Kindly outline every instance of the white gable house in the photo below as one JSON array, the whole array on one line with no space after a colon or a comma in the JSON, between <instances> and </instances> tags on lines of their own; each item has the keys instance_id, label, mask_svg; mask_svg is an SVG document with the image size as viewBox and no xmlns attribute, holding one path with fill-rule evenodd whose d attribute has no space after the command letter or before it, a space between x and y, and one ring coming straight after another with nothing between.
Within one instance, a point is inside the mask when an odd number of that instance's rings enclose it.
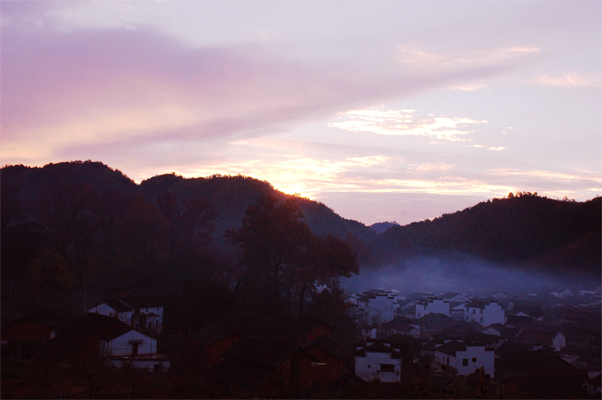
<instances>
[{"instance_id":1,"label":"white gable house","mask_svg":"<svg viewBox=\"0 0 602 400\"><path fill-rule=\"evenodd\" d=\"M170 362L166 356L161 354L157 354L157 340L126 325L99 338L100 353L105 361L106 365L120 368L127 367L152 371L165 371L169 370Z\"/></svg>"},{"instance_id":2,"label":"white gable house","mask_svg":"<svg viewBox=\"0 0 602 400\"><path fill-rule=\"evenodd\" d=\"M435 360L442 365L448 365L453 367L458 371L458 375L465 376L475 372L475 368L484 367L485 373L489 374L493 379L494 375L494 350L486 348L484 344L471 344L460 341L451 341L435 348Z\"/></svg>"},{"instance_id":3,"label":"white gable house","mask_svg":"<svg viewBox=\"0 0 602 400\"><path fill-rule=\"evenodd\" d=\"M501 305L496 302L474 300L464 305L464 321L469 322L476 322L485 327L494 324L505 324L505 313Z\"/></svg>"},{"instance_id":4,"label":"white gable house","mask_svg":"<svg viewBox=\"0 0 602 400\"><path fill-rule=\"evenodd\" d=\"M130 326L140 330L161 333L163 325L163 306L156 301L148 297L141 297L133 296L108 300L93 307L88 310L89 313L95 313L110 316L116 318Z\"/></svg>"},{"instance_id":5,"label":"white gable house","mask_svg":"<svg viewBox=\"0 0 602 400\"><path fill-rule=\"evenodd\" d=\"M415 315L416 319L419 319L430 313L437 313L442 314L449 317L451 316L450 309L450 301L438 298L430 298L432 299L421 300L416 303L416 313Z\"/></svg>"},{"instance_id":6,"label":"white gable house","mask_svg":"<svg viewBox=\"0 0 602 400\"><path fill-rule=\"evenodd\" d=\"M355 374L364 381L370 381L377 379L383 382L400 382L401 376L401 356L399 352L391 348L390 344L378 342L376 343L369 343L364 347L360 347L355 354Z\"/></svg>"}]
</instances>

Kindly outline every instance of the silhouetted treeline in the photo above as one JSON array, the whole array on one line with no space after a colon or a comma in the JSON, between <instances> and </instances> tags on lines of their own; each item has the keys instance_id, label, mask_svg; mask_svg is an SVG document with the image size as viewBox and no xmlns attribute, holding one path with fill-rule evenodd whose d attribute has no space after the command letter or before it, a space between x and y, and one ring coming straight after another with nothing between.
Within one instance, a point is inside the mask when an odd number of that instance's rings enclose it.
<instances>
[{"instance_id":1,"label":"silhouetted treeline","mask_svg":"<svg viewBox=\"0 0 602 400\"><path fill-rule=\"evenodd\" d=\"M121 284L143 286L148 292L181 301L175 312L186 314L186 308L213 307L261 309L268 303L279 309L300 312L319 312L337 304L305 307L299 293L322 300L329 298L314 289L311 295L303 285L293 288L292 263L287 261L286 268L274 267L277 278L269 277L263 267L254 268L247 276L251 247L242 234L249 212L270 197L278 205L293 200L299 212L297 220L310 237L293 251L286 250L287 257L302 247L307 254L328 254L329 248L356 254L358 265L367 266L394 262L417 255L462 252L524 269L537 268L558 273L575 272L599 275L601 244L601 201L600 197L584 202L552 200L527 192L478 204L473 207L434 219L402 226L393 226L380 235L359 222L342 218L322 203L277 192L268 182L242 176L219 176L187 179L172 173L156 176L137 184L120 172L99 162L79 161L45 165L41 168L20 165L2 167L1 254L3 287L8 282L26 286L31 292L32 303L43 301L42 293L59 288L73 294L81 308L93 301L95 293ZM269 294L262 285L272 278L280 293L292 292L276 301L262 299Z\"/></svg>"},{"instance_id":2,"label":"silhouetted treeline","mask_svg":"<svg viewBox=\"0 0 602 400\"><path fill-rule=\"evenodd\" d=\"M402 226L394 226L379 236L379 253L391 257L389 261L402 257L447 252L460 252L475 255L488 260L526 268L535 267L561 273L568 272L595 273L599 274L601 262L601 197L584 202L554 200L539 196L535 193L524 192L510 195L506 198L483 202L467 209L433 219Z\"/></svg>"},{"instance_id":3,"label":"silhouetted treeline","mask_svg":"<svg viewBox=\"0 0 602 400\"><path fill-rule=\"evenodd\" d=\"M305 303L321 298L315 284L330 284L332 294L341 295L335 281L337 276L357 272L356 249L369 256L369 240L376 235L362 224L344 219L322 204L275 191L269 183L242 176L217 176L189 179L171 174L155 176L138 185L118 171L96 161L51 164L38 168L10 166L2 168L2 280L29 288L33 306L44 301L43 293L49 291L71 293L82 310L91 305L94 294L118 285L143 287L145 292L180 302L174 311L183 315L202 308L224 309L262 314L311 312L312 307L306 310ZM252 228L248 214L268 200L275 211L287 205L291 213L275 217L265 208L264 216L281 240L289 233L304 236L295 243L269 248L256 248L250 244L244 231ZM248 254L264 252L284 257L268 275L268 267L252 262ZM296 220L293 230L281 230L279 222ZM269 300L264 299L266 293L272 293Z\"/></svg>"}]
</instances>

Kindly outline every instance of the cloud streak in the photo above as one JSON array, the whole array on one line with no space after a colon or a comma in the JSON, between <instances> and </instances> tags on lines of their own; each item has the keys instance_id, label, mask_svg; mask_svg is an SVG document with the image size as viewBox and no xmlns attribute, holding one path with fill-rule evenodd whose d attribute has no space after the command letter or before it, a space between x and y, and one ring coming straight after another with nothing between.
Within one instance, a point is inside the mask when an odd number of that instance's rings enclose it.
<instances>
[{"instance_id":1,"label":"cloud streak","mask_svg":"<svg viewBox=\"0 0 602 400\"><path fill-rule=\"evenodd\" d=\"M466 129L468 125L484 124L488 121L481 121L463 117L426 116L417 114L415 110L388 110L383 107L376 107L367 109L349 111L339 115L340 122L330 123L326 126L347 130L353 132L369 132L381 135L404 136L424 136L435 139L454 141L464 141L471 140L463 137L474 131Z\"/></svg>"},{"instance_id":2,"label":"cloud streak","mask_svg":"<svg viewBox=\"0 0 602 400\"><path fill-rule=\"evenodd\" d=\"M41 160L50 161L65 149L76 145L91 146L122 142L134 146L162 140L182 141L201 138L225 138L229 140L263 135L276 129L282 131L295 124L328 118L335 113L395 98L399 99L437 87L446 87L462 81L496 75L507 69L507 65L495 65L495 59L488 63L464 63L452 71L433 71L417 74L404 74L391 67L386 74L374 74L351 65L322 61L308 62L290 59L257 42L226 46L189 47L155 29L137 25L129 29L88 29L60 30L52 22L51 13L44 14L49 22L35 28L21 29L15 18L25 19L26 8L7 14L14 19L2 26L3 92L2 121L3 143L2 156L6 161L39 164ZM438 117L405 125L398 125L393 111L382 111L371 117L365 111L354 114L355 122L338 123L340 127L351 130L372 129L381 134L423 135L438 139L458 141L467 133L462 126L484 122L465 118Z\"/></svg>"}]
</instances>

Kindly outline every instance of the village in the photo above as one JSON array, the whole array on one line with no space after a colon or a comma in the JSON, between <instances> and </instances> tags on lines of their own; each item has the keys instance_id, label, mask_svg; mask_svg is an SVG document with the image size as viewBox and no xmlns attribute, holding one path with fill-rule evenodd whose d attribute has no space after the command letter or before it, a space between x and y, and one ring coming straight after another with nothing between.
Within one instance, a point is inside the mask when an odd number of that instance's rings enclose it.
<instances>
[{"instance_id":1,"label":"village","mask_svg":"<svg viewBox=\"0 0 602 400\"><path fill-rule=\"evenodd\" d=\"M30 360L59 368L96 367L139 371L164 376L193 376L208 387L221 389L218 396L228 398L285 397L324 398L372 397L389 398L402 396L465 398L511 398L523 396L534 398L599 398L601 392L601 341L600 322L601 288L545 293L527 293L510 297L502 292L485 295L473 293L401 293L395 290L372 289L347 296L347 314L356 325L356 337L346 342L336 339L336 329L325 321L291 316L272 318L261 324L250 324L239 318L218 313L190 318L188 323L170 327L162 302L150 296L139 296L123 286L109 292L104 301L89 308L87 314L72 321L49 307L2 326L2 359Z\"/></svg>"}]
</instances>

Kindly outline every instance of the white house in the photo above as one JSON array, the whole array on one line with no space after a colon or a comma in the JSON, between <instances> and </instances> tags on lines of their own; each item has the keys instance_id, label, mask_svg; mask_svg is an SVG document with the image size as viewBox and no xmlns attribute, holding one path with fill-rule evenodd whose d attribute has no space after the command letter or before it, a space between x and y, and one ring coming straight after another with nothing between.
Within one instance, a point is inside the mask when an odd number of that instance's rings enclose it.
<instances>
[{"instance_id":1,"label":"white house","mask_svg":"<svg viewBox=\"0 0 602 400\"><path fill-rule=\"evenodd\" d=\"M450 301L438 298L430 298L432 299L419 300L416 304L416 311L415 315L417 319L421 318L428 314L433 313L437 313L442 314L451 318Z\"/></svg>"},{"instance_id":2,"label":"white house","mask_svg":"<svg viewBox=\"0 0 602 400\"><path fill-rule=\"evenodd\" d=\"M395 294L388 292L375 292L357 298L359 309L358 315L359 319L369 324L376 323L378 324L392 320L395 316L395 311L398 306Z\"/></svg>"},{"instance_id":3,"label":"white house","mask_svg":"<svg viewBox=\"0 0 602 400\"><path fill-rule=\"evenodd\" d=\"M119 368L126 367L151 371L165 371L169 370L170 362L166 356L161 354L157 354L157 340L128 326L124 325L99 338L100 353L107 366L114 366Z\"/></svg>"},{"instance_id":4,"label":"white house","mask_svg":"<svg viewBox=\"0 0 602 400\"><path fill-rule=\"evenodd\" d=\"M443 294L442 293L441 298L450 302L460 302L465 303L469 301L469 298L461 294L457 293L449 292L447 292Z\"/></svg>"},{"instance_id":5,"label":"white house","mask_svg":"<svg viewBox=\"0 0 602 400\"><path fill-rule=\"evenodd\" d=\"M505 314L501 305L496 302L477 300L473 300L464 305L464 321L469 322L476 322L485 327L496 323L505 324Z\"/></svg>"},{"instance_id":6,"label":"white house","mask_svg":"<svg viewBox=\"0 0 602 400\"><path fill-rule=\"evenodd\" d=\"M143 331L151 331L161 333L163 324L163 307L155 300L148 297L141 297L134 296L108 300L93 307L88 310L89 313L95 313L110 316L118 319L128 325Z\"/></svg>"},{"instance_id":7,"label":"white house","mask_svg":"<svg viewBox=\"0 0 602 400\"><path fill-rule=\"evenodd\" d=\"M465 376L474 372L476 368L484 367L485 373L489 374L493 379L494 375L494 350L486 348L484 344L472 344L453 340L435 348L435 360L442 365L448 365L453 367L458 371L458 375Z\"/></svg>"},{"instance_id":8,"label":"white house","mask_svg":"<svg viewBox=\"0 0 602 400\"><path fill-rule=\"evenodd\" d=\"M365 381L371 381L378 378L381 382L400 382L401 376L401 356L399 352L391 348L389 343L379 342L375 343L368 343L366 347L359 347L355 354L355 374Z\"/></svg>"}]
</instances>

